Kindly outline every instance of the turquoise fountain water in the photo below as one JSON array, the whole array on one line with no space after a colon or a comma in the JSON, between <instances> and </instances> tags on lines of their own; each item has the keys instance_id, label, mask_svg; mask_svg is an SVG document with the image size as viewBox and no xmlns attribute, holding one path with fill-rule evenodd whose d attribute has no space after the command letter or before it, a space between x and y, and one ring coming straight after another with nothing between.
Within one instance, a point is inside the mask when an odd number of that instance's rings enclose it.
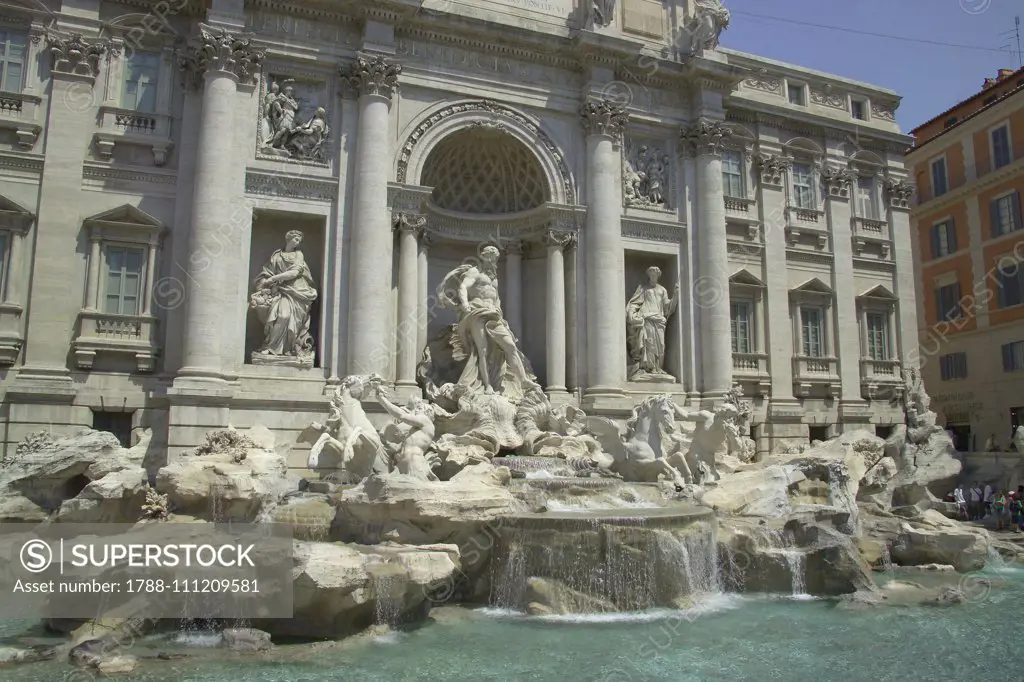
<instances>
[{"instance_id":1,"label":"turquoise fountain water","mask_svg":"<svg viewBox=\"0 0 1024 682\"><path fill-rule=\"evenodd\" d=\"M969 603L952 607L885 607L862 611L841 610L831 601L713 594L689 610L582 617L530 617L491 609L453 613L450 609L436 622L411 630L344 644L284 645L267 655L228 654L212 648L218 637L195 634L186 638L193 648L172 642L172 636L151 637L137 643L124 653L143 657L161 651L188 652L188 659L145 662L137 674L117 679L153 682L293 682L431 680L459 681L502 680L629 682L661 680L776 680L817 682L824 680L916 680L1021 679L1020 605L1024 602L1024 571L1016 567L989 572L995 579L992 589ZM0 669L0 678L14 682L50 682L92 679L61 661ZM25 632L28 625L7 622L0 634L6 637Z\"/></svg>"}]
</instances>

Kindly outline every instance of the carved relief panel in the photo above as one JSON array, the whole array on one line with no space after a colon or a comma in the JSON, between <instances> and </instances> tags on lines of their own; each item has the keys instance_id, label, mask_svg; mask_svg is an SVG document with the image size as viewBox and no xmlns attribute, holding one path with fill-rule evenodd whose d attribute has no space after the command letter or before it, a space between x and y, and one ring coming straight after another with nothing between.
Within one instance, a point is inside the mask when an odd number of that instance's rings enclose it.
<instances>
[{"instance_id":1,"label":"carved relief panel","mask_svg":"<svg viewBox=\"0 0 1024 682\"><path fill-rule=\"evenodd\" d=\"M625 206L654 209L669 210L674 205L673 188L672 158L664 141L627 138L623 147L623 194Z\"/></svg>"},{"instance_id":2,"label":"carved relief panel","mask_svg":"<svg viewBox=\"0 0 1024 682\"><path fill-rule=\"evenodd\" d=\"M329 158L329 140L331 136L331 114L327 108L331 96L328 78L319 79L316 74L300 74L270 67L265 69L265 75L261 82L261 91L258 120L257 141L257 157L270 158L322 165L326 165Z\"/></svg>"}]
</instances>

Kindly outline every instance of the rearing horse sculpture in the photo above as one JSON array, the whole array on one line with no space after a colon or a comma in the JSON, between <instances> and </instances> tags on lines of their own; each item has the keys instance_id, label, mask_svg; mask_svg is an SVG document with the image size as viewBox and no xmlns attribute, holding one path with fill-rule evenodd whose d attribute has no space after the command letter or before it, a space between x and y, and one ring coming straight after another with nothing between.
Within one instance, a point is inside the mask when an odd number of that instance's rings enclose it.
<instances>
[{"instance_id":1,"label":"rearing horse sculpture","mask_svg":"<svg viewBox=\"0 0 1024 682\"><path fill-rule=\"evenodd\" d=\"M628 481L639 482L655 482L662 478L672 481L679 490L686 481L682 474L665 459L663 435L673 431L676 412L675 405L669 395L650 396L633 409L633 414L627 422L625 436L614 422L606 418L592 417L588 419L588 428L600 443L603 450L611 459L601 463Z\"/></svg>"}]
</instances>

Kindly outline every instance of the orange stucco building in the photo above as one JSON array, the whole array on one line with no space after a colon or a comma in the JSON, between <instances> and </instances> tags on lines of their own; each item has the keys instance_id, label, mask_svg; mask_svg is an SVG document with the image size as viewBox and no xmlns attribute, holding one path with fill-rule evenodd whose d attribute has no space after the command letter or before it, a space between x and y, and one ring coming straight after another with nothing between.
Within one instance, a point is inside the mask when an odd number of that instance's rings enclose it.
<instances>
[{"instance_id":1,"label":"orange stucco building","mask_svg":"<svg viewBox=\"0 0 1024 682\"><path fill-rule=\"evenodd\" d=\"M1024 70L1001 70L995 78L986 79L981 90L910 132L916 141L906 160L917 187L917 201L911 216L920 329L922 375L940 421L956 432L958 449L983 450L991 438L1005 448L1013 427L1024 422L1024 224L1021 198L1024 193Z\"/></svg>"}]
</instances>

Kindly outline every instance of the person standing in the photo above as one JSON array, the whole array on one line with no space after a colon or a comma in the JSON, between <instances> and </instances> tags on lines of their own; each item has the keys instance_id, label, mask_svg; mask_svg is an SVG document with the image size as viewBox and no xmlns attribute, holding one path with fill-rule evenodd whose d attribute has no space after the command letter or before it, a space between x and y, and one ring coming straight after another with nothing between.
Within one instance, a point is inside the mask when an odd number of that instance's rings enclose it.
<instances>
[{"instance_id":1,"label":"person standing","mask_svg":"<svg viewBox=\"0 0 1024 682\"><path fill-rule=\"evenodd\" d=\"M1007 511L1006 506L1006 497L1004 492L1001 491L993 497L993 509L996 519L996 530L999 531L1004 530L1006 523L1006 515Z\"/></svg>"},{"instance_id":2,"label":"person standing","mask_svg":"<svg viewBox=\"0 0 1024 682\"><path fill-rule=\"evenodd\" d=\"M982 506L982 490L976 480L972 484L969 495L970 507L969 505L970 516L970 520L974 521L979 519Z\"/></svg>"},{"instance_id":3,"label":"person standing","mask_svg":"<svg viewBox=\"0 0 1024 682\"><path fill-rule=\"evenodd\" d=\"M983 518L987 518L993 514L993 504L995 493L995 491L990 484L986 484L984 488L983 497Z\"/></svg>"}]
</instances>

